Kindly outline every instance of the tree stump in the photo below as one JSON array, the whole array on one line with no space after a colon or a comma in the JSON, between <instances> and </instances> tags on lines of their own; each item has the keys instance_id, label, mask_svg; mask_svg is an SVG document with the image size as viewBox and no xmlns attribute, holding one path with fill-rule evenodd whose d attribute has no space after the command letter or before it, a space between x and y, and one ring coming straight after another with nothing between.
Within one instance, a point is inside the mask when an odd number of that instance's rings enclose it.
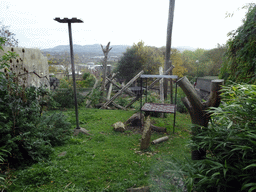
<instances>
[{"instance_id":1,"label":"tree stump","mask_svg":"<svg viewBox=\"0 0 256 192\"><path fill-rule=\"evenodd\" d=\"M128 125L135 126L139 126L143 125L144 117L144 115L138 112L138 113L133 114L126 122L125 124Z\"/></svg>"},{"instance_id":2,"label":"tree stump","mask_svg":"<svg viewBox=\"0 0 256 192\"><path fill-rule=\"evenodd\" d=\"M221 86L223 85L224 81L225 80L220 79L212 80L211 88L211 92L208 101L204 102L203 103L201 99L194 88L194 87L185 76L177 81L177 84L180 86L187 97L183 98L182 97L182 101L189 112L191 118L192 124L198 125L201 127L207 127L210 118L210 114L206 111L211 107L218 107L220 103L221 97L220 99L220 94ZM204 149L200 149L193 152L192 153L193 157L191 158L194 160L199 160L205 158L206 153ZM196 134L199 130L192 130L192 134Z\"/></svg>"},{"instance_id":3,"label":"tree stump","mask_svg":"<svg viewBox=\"0 0 256 192\"><path fill-rule=\"evenodd\" d=\"M149 146L150 145L151 131L150 124L151 126L150 121L150 116L148 116L144 124L144 128L142 136L140 149L143 150L147 149Z\"/></svg>"}]
</instances>

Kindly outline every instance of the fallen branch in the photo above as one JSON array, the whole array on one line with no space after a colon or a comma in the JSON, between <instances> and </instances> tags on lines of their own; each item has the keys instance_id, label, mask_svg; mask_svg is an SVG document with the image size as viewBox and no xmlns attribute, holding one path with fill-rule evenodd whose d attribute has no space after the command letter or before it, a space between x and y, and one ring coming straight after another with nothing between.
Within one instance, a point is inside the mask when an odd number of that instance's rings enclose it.
<instances>
[{"instance_id":1,"label":"fallen branch","mask_svg":"<svg viewBox=\"0 0 256 192\"><path fill-rule=\"evenodd\" d=\"M154 144L158 144L164 141L166 141L170 138L167 136L163 137L162 137L152 141L151 143Z\"/></svg>"},{"instance_id":2,"label":"fallen branch","mask_svg":"<svg viewBox=\"0 0 256 192\"><path fill-rule=\"evenodd\" d=\"M166 132L166 128L162 127L158 127L151 124L151 130L158 132Z\"/></svg>"}]
</instances>

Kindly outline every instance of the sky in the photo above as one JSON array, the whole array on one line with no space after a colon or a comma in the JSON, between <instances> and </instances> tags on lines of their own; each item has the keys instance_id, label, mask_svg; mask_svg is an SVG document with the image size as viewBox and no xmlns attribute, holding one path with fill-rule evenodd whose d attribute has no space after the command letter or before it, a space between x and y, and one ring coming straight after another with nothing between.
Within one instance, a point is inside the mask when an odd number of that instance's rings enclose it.
<instances>
[{"instance_id":1,"label":"sky","mask_svg":"<svg viewBox=\"0 0 256 192\"><path fill-rule=\"evenodd\" d=\"M166 45L167 26L169 9L169 0L74 0L70 1L62 0L46 0L42 1L28 0L0 0L0 22L4 25L9 26L10 31L16 34L20 47L45 49L54 47L60 45L69 45L68 26L66 23L59 23L53 20L56 17L64 18L65 17L70 18L74 17L82 19L85 23L76 23L72 24L72 30L73 44L85 45L98 44L107 45L108 41L113 45L132 45L142 40L146 45L160 47ZM249 3L256 3L256 0L176 0L175 5L172 38L172 47L187 46L197 48L211 49L217 47L218 44L225 44L228 39L228 33L242 25L242 20L245 16L246 10L240 8ZM234 13L234 16L226 18L226 13Z\"/></svg>"}]
</instances>

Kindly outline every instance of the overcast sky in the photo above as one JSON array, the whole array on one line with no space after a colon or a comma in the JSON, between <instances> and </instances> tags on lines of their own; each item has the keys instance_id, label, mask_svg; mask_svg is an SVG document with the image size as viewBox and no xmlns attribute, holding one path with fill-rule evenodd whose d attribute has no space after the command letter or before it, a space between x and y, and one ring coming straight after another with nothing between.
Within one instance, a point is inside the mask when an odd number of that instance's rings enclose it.
<instances>
[{"instance_id":1,"label":"overcast sky","mask_svg":"<svg viewBox=\"0 0 256 192\"><path fill-rule=\"evenodd\" d=\"M96 44L106 45L110 41L112 45L131 45L142 40L148 45L158 47L165 46L169 5L169 0L68 0L50 0L39 1L31 0L0 0L0 21L5 25L10 26L10 30L15 33L21 47L34 48L50 48L59 45L65 45L69 44L68 33L68 25L63 23L59 23L53 20L56 17L75 17L80 18L85 22L72 24L73 43L81 45ZM172 47L183 46L189 46L195 48L202 48L209 49L217 47L217 44L225 44L228 38L227 33L238 28L241 24L246 12L245 10L236 10L247 3L256 3L256 0L176 0L175 6L172 42ZM226 13L234 13L234 17L226 18Z\"/></svg>"}]
</instances>

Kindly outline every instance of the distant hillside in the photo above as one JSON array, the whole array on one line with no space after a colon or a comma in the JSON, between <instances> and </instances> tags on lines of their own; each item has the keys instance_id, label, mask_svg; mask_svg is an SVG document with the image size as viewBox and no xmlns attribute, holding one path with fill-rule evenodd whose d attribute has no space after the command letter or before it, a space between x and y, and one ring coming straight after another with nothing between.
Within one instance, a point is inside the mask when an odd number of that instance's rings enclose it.
<instances>
[{"instance_id":1,"label":"distant hillside","mask_svg":"<svg viewBox=\"0 0 256 192\"><path fill-rule=\"evenodd\" d=\"M76 45L76 43L73 47L74 53L88 53L98 55L102 55L103 53L100 44L88 45ZM46 52L50 52L48 53L55 52L70 52L70 46L68 45L60 45L55 47L47 49L43 49L40 51ZM131 47L127 45L111 45L109 46L113 48L112 49L109 54L112 55L119 55L125 52L127 48L127 47Z\"/></svg>"},{"instance_id":2,"label":"distant hillside","mask_svg":"<svg viewBox=\"0 0 256 192\"><path fill-rule=\"evenodd\" d=\"M102 50L100 44L86 45L78 45L74 44L73 47L74 53L78 53L77 54L81 53L97 55L103 55ZM68 45L60 45L52 48L44 49L40 50L43 52L47 52L51 53L54 52L58 53L69 52L70 50L70 46ZM109 53L109 55L120 55L125 52L128 47L132 47L128 45L111 45L109 46L113 48L112 49ZM193 51L197 49L191 47L185 46L180 46L176 47L173 47L179 50L181 52L185 50L189 50Z\"/></svg>"}]
</instances>

